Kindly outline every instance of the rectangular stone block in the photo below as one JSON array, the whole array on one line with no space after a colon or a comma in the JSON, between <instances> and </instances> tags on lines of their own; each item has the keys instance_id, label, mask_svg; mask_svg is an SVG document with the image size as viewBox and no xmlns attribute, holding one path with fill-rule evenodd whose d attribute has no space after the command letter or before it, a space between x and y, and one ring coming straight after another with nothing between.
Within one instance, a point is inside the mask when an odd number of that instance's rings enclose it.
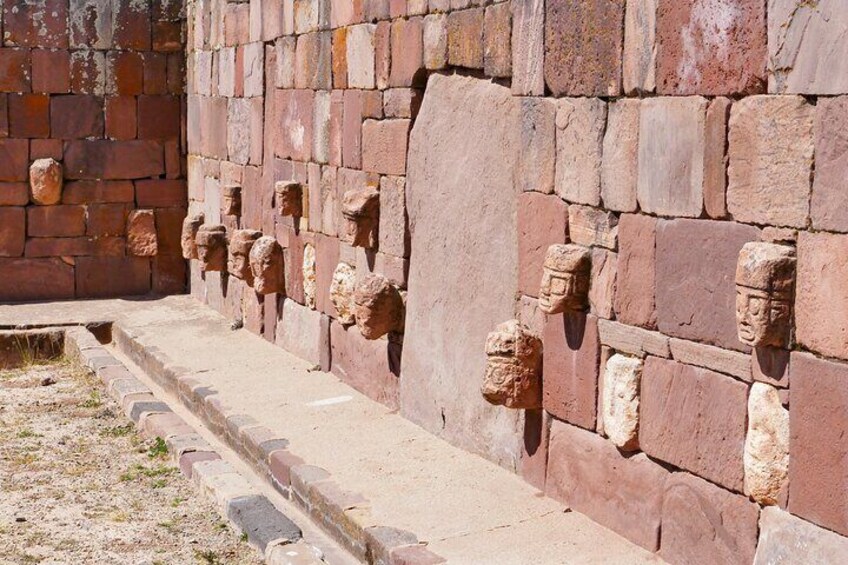
<instances>
[{"instance_id":1,"label":"rectangular stone block","mask_svg":"<svg viewBox=\"0 0 848 565\"><path fill-rule=\"evenodd\" d=\"M657 325L661 332L671 336L703 342L721 347L745 351L749 350L737 339L736 316L736 291L734 278L739 252L744 244L759 239L759 230L751 226L728 222L680 219L676 220L660 220L657 227L656 274Z\"/></svg>"},{"instance_id":2,"label":"rectangular stone block","mask_svg":"<svg viewBox=\"0 0 848 565\"><path fill-rule=\"evenodd\" d=\"M486 76L502 78L511 76L512 68L511 36L512 28L511 8L508 2L486 7L484 19L483 43L484 72Z\"/></svg>"},{"instance_id":3,"label":"rectangular stone block","mask_svg":"<svg viewBox=\"0 0 848 565\"><path fill-rule=\"evenodd\" d=\"M608 104L608 118L603 140L601 171L601 196L605 209L621 212L631 212L637 209L638 152L639 142L640 100L622 99Z\"/></svg>"},{"instance_id":4,"label":"rectangular stone block","mask_svg":"<svg viewBox=\"0 0 848 565\"><path fill-rule=\"evenodd\" d=\"M707 100L699 97L645 99L641 104L639 134L638 173L637 190L638 200L643 212L665 216L699 217L703 209L703 200L705 165L705 127Z\"/></svg>"},{"instance_id":5,"label":"rectangular stone block","mask_svg":"<svg viewBox=\"0 0 848 565\"><path fill-rule=\"evenodd\" d=\"M793 227L805 227L808 221L814 148L813 127L815 108L799 96L755 96L746 98L733 105L730 118L727 205L729 211L737 221Z\"/></svg>"},{"instance_id":6,"label":"rectangular stone block","mask_svg":"<svg viewBox=\"0 0 848 565\"><path fill-rule=\"evenodd\" d=\"M848 193L844 189L844 179L848 177L848 95L835 98L821 98L817 101L814 126L815 152L815 173L812 191L811 206L811 218L813 228L832 231L848 232Z\"/></svg>"},{"instance_id":7,"label":"rectangular stone block","mask_svg":"<svg viewBox=\"0 0 848 565\"><path fill-rule=\"evenodd\" d=\"M693 475L678 472L673 474L666 480L663 504L661 557L669 563L717 563L746 565L752 562L757 543L759 510L758 506L743 496L729 492Z\"/></svg>"},{"instance_id":8,"label":"rectangular stone block","mask_svg":"<svg viewBox=\"0 0 848 565\"><path fill-rule=\"evenodd\" d=\"M322 313L301 305L290 299L283 299L282 317L277 324L276 344L307 361L316 365L320 364L324 350L331 345L327 342L330 338L328 324L322 320Z\"/></svg>"},{"instance_id":9,"label":"rectangular stone block","mask_svg":"<svg viewBox=\"0 0 848 565\"><path fill-rule=\"evenodd\" d=\"M544 34L545 4L544 0L512 0L511 4L513 20L511 44L512 48L512 92L516 95L543 96L545 84L544 79Z\"/></svg>"},{"instance_id":10,"label":"rectangular stone block","mask_svg":"<svg viewBox=\"0 0 848 565\"><path fill-rule=\"evenodd\" d=\"M0 76L0 92L29 92L31 88L31 74L30 49L4 48L0 48Z\"/></svg>"},{"instance_id":11,"label":"rectangular stone block","mask_svg":"<svg viewBox=\"0 0 848 565\"><path fill-rule=\"evenodd\" d=\"M667 358L671 357L669 338L659 333L613 321L600 319L599 324L599 333L601 343L619 352L626 353L640 357L651 355Z\"/></svg>"},{"instance_id":12,"label":"rectangular stone block","mask_svg":"<svg viewBox=\"0 0 848 565\"><path fill-rule=\"evenodd\" d=\"M752 382L751 361L751 356L744 354L694 342L672 338L670 342L672 357L679 362L706 368L738 378L746 382Z\"/></svg>"},{"instance_id":13,"label":"rectangular stone block","mask_svg":"<svg viewBox=\"0 0 848 565\"><path fill-rule=\"evenodd\" d=\"M743 487L743 464L742 459L746 430L747 404L747 385L712 371L649 356L645 363L642 382L639 445L648 455L692 472L726 488L741 492Z\"/></svg>"},{"instance_id":14,"label":"rectangular stone block","mask_svg":"<svg viewBox=\"0 0 848 565\"><path fill-rule=\"evenodd\" d=\"M607 114L606 103L600 99L572 98L558 101L556 119L556 191L565 201L596 206L600 203L601 167L604 134Z\"/></svg>"},{"instance_id":15,"label":"rectangular stone block","mask_svg":"<svg viewBox=\"0 0 848 565\"><path fill-rule=\"evenodd\" d=\"M384 340L369 341L363 337L355 325L347 328L334 321L330 328L330 341L332 349L331 372L336 375L343 381L370 398L390 408L397 411L399 404L400 345Z\"/></svg>"},{"instance_id":16,"label":"rectangular stone block","mask_svg":"<svg viewBox=\"0 0 848 565\"><path fill-rule=\"evenodd\" d=\"M399 119L391 120L366 120L362 126L362 167L364 171L390 175L402 175L406 173L406 163L408 136L411 124L410 120Z\"/></svg>"},{"instance_id":17,"label":"rectangular stone block","mask_svg":"<svg viewBox=\"0 0 848 565\"><path fill-rule=\"evenodd\" d=\"M802 346L816 352L833 357L848 359L848 296L845 291L848 280L848 235L802 232L799 235L795 303L796 340Z\"/></svg>"},{"instance_id":18,"label":"rectangular stone block","mask_svg":"<svg viewBox=\"0 0 848 565\"><path fill-rule=\"evenodd\" d=\"M618 217L614 214L601 209L584 206L575 205L568 206L568 226L570 239L574 243L585 246L598 246L613 250L617 250L618 240Z\"/></svg>"},{"instance_id":19,"label":"rectangular stone block","mask_svg":"<svg viewBox=\"0 0 848 565\"><path fill-rule=\"evenodd\" d=\"M727 183L728 148L728 126L732 101L725 97L717 97L711 101L708 107L706 117L704 200L705 211L709 217L717 219L726 217L727 213L726 195Z\"/></svg>"},{"instance_id":20,"label":"rectangular stone block","mask_svg":"<svg viewBox=\"0 0 848 565\"><path fill-rule=\"evenodd\" d=\"M165 173L163 147L161 143L154 141L77 140L68 142L65 151L65 176L70 179L135 179L159 176Z\"/></svg>"},{"instance_id":21,"label":"rectangular stone block","mask_svg":"<svg viewBox=\"0 0 848 565\"><path fill-rule=\"evenodd\" d=\"M619 219L618 229L619 237L618 269L619 273L614 305L616 317L621 323L650 328L656 327L655 279L656 257L656 219L650 216L631 214L622 214Z\"/></svg>"},{"instance_id":22,"label":"rectangular stone block","mask_svg":"<svg viewBox=\"0 0 848 565\"><path fill-rule=\"evenodd\" d=\"M545 82L554 96L617 96L621 91L622 54L625 0L601 0L590 2L579 0L547 0L545 8Z\"/></svg>"},{"instance_id":23,"label":"rectangular stone block","mask_svg":"<svg viewBox=\"0 0 848 565\"><path fill-rule=\"evenodd\" d=\"M597 316L575 313L547 317L544 332L544 374L543 401L545 410L556 417L589 430L594 430L596 421L600 347Z\"/></svg>"},{"instance_id":24,"label":"rectangular stone block","mask_svg":"<svg viewBox=\"0 0 848 565\"><path fill-rule=\"evenodd\" d=\"M24 181L28 180L29 155L29 141L26 139L0 139L0 181Z\"/></svg>"},{"instance_id":25,"label":"rectangular stone block","mask_svg":"<svg viewBox=\"0 0 848 565\"><path fill-rule=\"evenodd\" d=\"M765 92L767 39L766 34L766 4L759 0L731 0L720 4L703 0L659 0L657 14L657 90L660 94L683 95L741 95Z\"/></svg>"},{"instance_id":26,"label":"rectangular stone block","mask_svg":"<svg viewBox=\"0 0 848 565\"><path fill-rule=\"evenodd\" d=\"M421 82L420 71L424 68L423 19L418 17L407 20L400 19L393 21L391 29L391 56L390 73L388 82L390 87L409 87Z\"/></svg>"},{"instance_id":27,"label":"rectangular stone block","mask_svg":"<svg viewBox=\"0 0 848 565\"><path fill-rule=\"evenodd\" d=\"M844 535L848 535L848 468L845 464L848 453L848 420L845 416L848 405L848 366L816 358L806 353L792 352L790 365L792 389L790 415L789 512Z\"/></svg>"},{"instance_id":28,"label":"rectangular stone block","mask_svg":"<svg viewBox=\"0 0 848 565\"><path fill-rule=\"evenodd\" d=\"M482 69L484 65L483 54L483 38L484 10L479 8L452 12L447 15L448 47L448 61L451 66Z\"/></svg>"},{"instance_id":29,"label":"rectangular stone block","mask_svg":"<svg viewBox=\"0 0 848 565\"><path fill-rule=\"evenodd\" d=\"M670 473L641 453L631 457L623 456L612 443L594 433L554 420L551 425L546 486L545 493L650 551L655 551L659 548L662 504L665 483Z\"/></svg>"},{"instance_id":30,"label":"rectangular stone block","mask_svg":"<svg viewBox=\"0 0 848 565\"><path fill-rule=\"evenodd\" d=\"M592 251L591 262L591 284L588 297L591 313L601 318L610 319L614 317L613 306L615 298L617 283L617 269L618 257L617 253L595 247Z\"/></svg>"},{"instance_id":31,"label":"rectangular stone block","mask_svg":"<svg viewBox=\"0 0 848 565\"><path fill-rule=\"evenodd\" d=\"M656 26L657 0L626 0L624 28L623 69L623 86L625 94L649 93L654 91L656 86Z\"/></svg>"},{"instance_id":32,"label":"rectangular stone block","mask_svg":"<svg viewBox=\"0 0 848 565\"><path fill-rule=\"evenodd\" d=\"M848 6L840 0L820 0L814 4L800 3L795 0L768 0L768 17L769 93L788 93L834 95L848 92L848 60L842 56L842 50L832 48L843 41L848 25Z\"/></svg>"},{"instance_id":33,"label":"rectangular stone block","mask_svg":"<svg viewBox=\"0 0 848 565\"><path fill-rule=\"evenodd\" d=\"M5 257L19 257L23 255L25 246L26 236L26 209L22 207L4 207L0 209L0 256Z\"/></svg>"},{"instance_id":34,"label":"rectangular stone block","mask_svg":"<svg viewBox=\"0 0 848 565\"><path fill-rule=\"evenodd\" d=\"M36 258L0 258L0 269L4 274L0 279L0 295L6 301L41 300L57 300L74 298L74 267L57 258L40 259Z\"/></svg>"},{"instance_id":35,"label":"rectangular stone block","mask_svg":"<svg viewBox=\"0 0 848 565\"><path fill-rule=\"evenodd\" d=\"M762 509L759 525L760 534L753 565L789 565L795 563L839 563L848 552L848 538L844 537L800 519L776 507L770 506Z\"/></svg>"},{"instance_id":36,"label":"rectangular stone block","mask_svg":"<svg viewBox=\"0 0 848 565\"><path fill-rule=\"evenodd\" d=\"M568 207L562 199L555 195L546 195L526 191L519 196L518 209L519 291L527 296L538 297L542 276L542 267L548 247L553 244L567 242L568 214Z\"/></svg>"},{"instance_id":37,"label":"rectangular stone block","mask_svg":"<svg viewBox=\"0 0 848 565\"><path fill-rule=\"evenodd\" d=\"M39 206L27 208L27 234L31 237L71 237L85 235L86 225L86 211L83 206L67 205L57 205L53 206Z\"/></svg>"},{"instance_id":38,"label":"rectangular stone block","mask_svg":"<svg viewBox=\"0 0 848 565\"><path fill-rule=\"evenodd\" d=\"M557 103L549 98L524 97L520 99L521 111L521 143L519 149L519 172L516 181L522 191L534 191L549 194L554 193L557 130L556 125Z\"/></svg>"},{"instance_id":39,"label":"rectangular stone block","mask_svg":"<svg viewBox=\"0 0 848 565\"><path fill-rule=\"evenodd\" d=\"M143 257L79 257L76 261L76 293L79 298L95 298L140 295L147 294L151 288L151 263L149 258Z\"/></svg>"},{"instance_id":40,"label":"rectangular stone block","mask_svg":"<svg viewBox=\"0 0 848 565\"><path fill-rule=\"evenodd\" d=\"M375 57L374 34L377 26L370 24L361 24L348 28L347 41L347 52L346 56L348 69L348 87L355 88L373 89L375 85Z\"/></svg>"}]
</instances>

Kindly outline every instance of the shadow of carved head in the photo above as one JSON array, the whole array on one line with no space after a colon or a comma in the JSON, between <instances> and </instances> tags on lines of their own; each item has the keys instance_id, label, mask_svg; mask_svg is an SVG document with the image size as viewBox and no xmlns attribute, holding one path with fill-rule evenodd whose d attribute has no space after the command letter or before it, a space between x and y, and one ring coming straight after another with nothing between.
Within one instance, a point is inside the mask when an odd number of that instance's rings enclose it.
<instances>
[{"instance_id":1,"label":"shadow of carved head","mask_svg":"<svg viewBox=\"0 0 848 565\"><path fill-rule=\"evenodd\" d=\"M537 409L542 407L542 340L516 320L510 320L500 325L488 335L485 347L487 358L486 370L481 391L483 396L489 403L515 409Z\"/></svg>"},{"instance_id":2,"label":"shadow of carved head","mask_svg":"<svg viewBox=\"0 0 848 565\"><path fill-rule=\"evenodd\" d=\"M225 226L221 225L202 225L197 232L196 240L198 259L200 263L200 267L202 272L215 271L221 271L225 270L227 261L227 235Z\"/></svg>"},{"instance_id":3,"label":"shadow of carved head","mask_svg":"<svg viewBox=\"0 0 848 565\"><path fill-rule=\"evenodd\" d=\"M250 267L249 260L249 256L251 249L256 241L263 235L258 230L243 229L241 230L235 230L231 235L228 247L229 254L228 261L228 272L235 277L246 282L249 286L253 286L253 276Z\"/></svg>"},{"instance_id":4,"label":"shadow of carved head","mask_svg":"<svg viewBox=\"0 0 848 565\"><path fill-rule=\"evenodd\" d=\"M182 255L184 259L198 259L196 238L198 231L205 221L204 214L200 213L194 215L188 216L183 220L181 235L181 243Z\"/></svg>"},{"instance_id":5,"label":"shadow of carved head","mask_svg":"<svg viewBox=\"0 0 848 565\"><path fill-rule=\"evenodd\" d=\"M762 242L751 242L744 245L738 257L735 281L736 285L736 314L738 339L743 343L753 347L765 346L784 347L789 343L791 324L791 307L793 292L796 260L793 249L786 246Z\"/></svg>"},{"instance_id":6,"label":"shadow of carved head","mask_svg":"<svg viewBox=\"0 0 848 565\"><path fill-rule=\"evenodd\" d=\"M403 333L404 306L403 299L398 288L381 275L369 274L356 285L353 298L355 323L364 337L370 340L378 339L390 332Z\"/></svg>"},{"instance_id":7,"label":"shadow of carved head","mask_svg":"<svg viewBox=\"0 0 848 565\"><path fill-rule=\"evenodd\" d=\"M591 271L591 255L590 250L584 247L572 244L554 244L549 247L543 265L543 275L541 283L539 298L539 308L548 314L556 314L568 311L582 311L587 308Z\"/></svg>"},{"instance_id":8,"label":"shadow of carved head","mask_svg":"<svg viewBox=\"0 0 848 565\"><path fill-rule=\"evenodd\" d=\"M285 287L284 278L284 258L282 248L273 236L263 236L254 242L251 248L249 256L249 262L254 282L253 288L257 294L264 295L283 292Z\"/></svg>"},{"instance_id":9,"label":"shadow of carved head","mask_svg":"<svg viewBox=\"0 0 848 565\"><path fill-rule=\"evenodd\" d=\"M379 220L379 192L376 188L369 186L364 188L347 191L343 196L342 209L342 214L346 221L346 240L355 247L373 248L377 247L377 235Z\"/></svg>"}]
</instances>

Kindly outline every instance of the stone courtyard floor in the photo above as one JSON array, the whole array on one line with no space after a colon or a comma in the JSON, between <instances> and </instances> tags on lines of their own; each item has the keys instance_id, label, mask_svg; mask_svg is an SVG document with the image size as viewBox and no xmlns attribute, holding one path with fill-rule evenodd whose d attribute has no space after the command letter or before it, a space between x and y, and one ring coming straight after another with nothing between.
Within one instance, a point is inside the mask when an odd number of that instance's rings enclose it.
<instances>
[{"instance_id":1,"label":"stone courtyard floor","mask_svg":"<svg viewBox=\"0 0 848 565\"><path fill-rule=\"evenodd\" d=\"M262 564L260 556L221 519L212 502L197 495L195 487L169 461L162 442L144 440L136 433L134 425L105 393L96 377L68 362L59 361L0 372L0 558L0 564L43 563L184 564Z\"/></svg>"}]
</instances>

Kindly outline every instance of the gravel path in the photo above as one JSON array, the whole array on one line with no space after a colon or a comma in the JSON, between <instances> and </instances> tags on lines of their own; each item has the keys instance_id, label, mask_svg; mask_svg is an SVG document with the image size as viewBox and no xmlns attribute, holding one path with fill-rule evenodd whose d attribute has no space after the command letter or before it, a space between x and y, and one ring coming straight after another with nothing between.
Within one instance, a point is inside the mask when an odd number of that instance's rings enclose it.
<instances>
[{"instance_id":1,"label":"gravel path","mask_svg":"<svg viewBox=\"0 0 848 565\"><path fill-rule=\"evenodd\" d=\"M95 377L69 363L58 362L12 371L0 371L0 553L0 564L36 563L99 564L258 564L264 561L221 519L212 502L199 495L195 489L167 460L162 442L145 441L136 434L133 425L105 393Z\"/></svg>"}]
</instances>

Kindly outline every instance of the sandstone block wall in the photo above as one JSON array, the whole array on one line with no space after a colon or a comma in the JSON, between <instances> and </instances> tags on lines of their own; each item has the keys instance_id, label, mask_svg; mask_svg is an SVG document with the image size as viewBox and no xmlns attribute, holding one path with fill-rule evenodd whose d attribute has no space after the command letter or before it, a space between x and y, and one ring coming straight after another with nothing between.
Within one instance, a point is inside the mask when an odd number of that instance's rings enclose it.
<instances>
[{"instance_id":1,"label":"sandstone block wall","mask_svg":"<svg viewBox=\"0 0 848 565\"><path fill-rule=\"evenodd\" d=\"M179 250L179 229L186 207L183 122L185 72L184 57L184 6L179 0L7 0L0 4L0 223L0 301L99 297L185 291L187 269ZM42 175L30 169L34 162L50 158L62 169L50 183L51 198L41 199Z\"/></svg>"},{"instance_id":2,"label":"sandstone block wall","mask_svg":"<svg viewBox=\"0 0 848 565\"><path fill-rule=\"evenodd\" d=\"M534 485L674 563L766 563L780 550L792 561L816 560L790 541L804 535L820 555L838 551L848 534L848 432L848 302L845 291L848 224L843 217L848 157L848 69L842 56L848 9L839 1L735 0L362 0L199 0L189 4L188 100L189 209L229 229L250 228L275 236L285 250L286 292L260 296L238 278L191 266L191 293L252 330L336 373L341 379L448 440L518 472ZM488 405L480 396L487 334L509 318L517 318L544 340L542 406L525 412ZM791 281L773 289L770 315L789 338L753 347L739 338L752 291L736 276L741 252L751 242L772 242L796 262ZM538 305L547 246L571 242L591 251L591 284L585 311L547 316ZM401 290L406 304L404 331L367 341L356 324L350 289L373 272L384 276ZM346 193L368 187L379 191L379 219L374 248L353 247L342 210ZM304 187L301 217L280 216L273 185L294 179ZM240 186L242 215L221 214L223 186Z\"/></svg>"}]
</instances>

